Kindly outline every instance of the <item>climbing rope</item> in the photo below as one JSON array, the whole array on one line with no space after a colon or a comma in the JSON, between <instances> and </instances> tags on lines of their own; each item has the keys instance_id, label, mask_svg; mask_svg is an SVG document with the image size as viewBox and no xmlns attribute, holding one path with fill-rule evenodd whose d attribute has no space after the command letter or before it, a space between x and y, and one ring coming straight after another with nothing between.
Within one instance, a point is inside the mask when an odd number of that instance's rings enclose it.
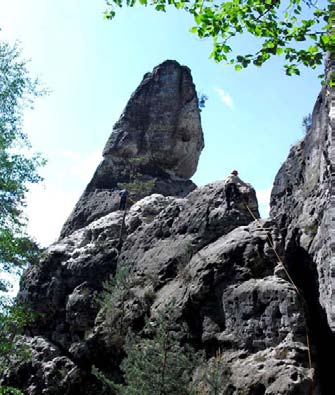
<instances>
[{"instance_id":1,"label":"climbing rope","mask_svg":"<svg viewBox=\"0 0 335 395\"><path fill-rule=\"evenodd\" d=\"M285 266L283 261L280 257L271 238L268 233L259 220L254 214L248 205L246 201L242 201L250 214L260 229L261 229L265 232L269 245L273 251L277 259L279 264L281 265L284 270L287 277L302 301L302 307L304 304L304 298L300 291L294 282L288 271ZM310 341L308 333L307 325L305 326L306 332L306 341L308 357L308 364L311 374L311 378L310 395L313 395L314 381L312 363L310 345Z\"/></svg>"},{"instance_id":2,"label":"climbing rope","mask_svg":"<svg viewBox=\"0 0 335 395\"><path fill-rule=\"evenodd\" d=\"M250 214L253 218L257 224L266 234L268 241L268 242L276 257L278 261L278 262L283 268L291 284L292 284L296 291L299 296L302 297L301 293L297 286L295 284L293 280L287 270L282 260L277 252L273 242L271 238L266 230L262 225L259 220L254 214L245 201L244 204Z\"/></svg>"},{"instance_id":3,"label":"climbing rope","mask_svg":"<svg viewBox=\"0 0 335 395\"><path fill-rule=\"evenodd\" d=\"M119 249L121 249L123 242L123 235L125 227L125 222L127 211L125 208L122 220L122 222L119 235L119 240L117 245Z\"/></svg>"}]
</instances>

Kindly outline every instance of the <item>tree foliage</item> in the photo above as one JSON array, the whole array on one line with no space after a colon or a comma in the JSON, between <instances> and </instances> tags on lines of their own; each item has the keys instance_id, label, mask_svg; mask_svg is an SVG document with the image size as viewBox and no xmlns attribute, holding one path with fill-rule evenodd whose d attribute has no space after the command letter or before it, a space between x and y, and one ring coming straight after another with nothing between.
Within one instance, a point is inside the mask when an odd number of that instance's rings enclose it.
<instances>
[{"instance_id":1,"label":"tree foliage","mask_svg":"<svg viewBox=\"0 0 335 395\"><path fill-rule=\"evenodd\" d=\"M223 61L233 65L237 71L247 67L251 64L258 66L262 65L273 56L282 56L285 60L284 67L287 75L300 74L300 66L303 65L314 69L323 62L323 53L329 50L334 51L335 45L335 35L331 28L334 18L334 0L319 0L223 0L219 1L211 0L138 0L139 4L152 7L156 10L165 12L169 6L186 11L194 17L195 25L189 30L201 38L213 38L213 49L210 56L217 62ZM245 33L256 38L257 48L251 53L239 54L235 55L231 44L233 38ZM113 19L117 9L124 5L132 7L136 4L137 0L106 0L107 8L104 14L107 19Z\"/></svg>"},{"instance_id":2,"label":"tree foliage","mask_svg":"<svg viewBox=\"0 0 335 395\"><path fill-rule=\"evenodd\" d=\"M145 166L148 162L148 158L139 156L138 157L130 158L129 161L129 182L123 183L119 183L118 186L123 189L125 189L133 196L139 201L139 196L143 197L148 195L151 193L154 186L154 180L147 180L138 170L141 166Z\"/></svg>"},{"instance_id":3,"label":"tree foliage","mask_svg":"<svg viewBox=\"0 0 335 395\"><path fill-rule=\"evenodd\" d=\"M23 111L27 106L31 106L34 98L44 93L38 89L38 81L31 78L27 68L27 62L21 58L21 51L17 45L12 46L5 42L0 42L0 266L1 270L8 272L18 269L35 258L38 250L36 244L25 234L25 219L23 215L23 210L25 203L25 197L29 184L39 182L40 178L37 172L38 167L44 163L39 155L30 155L30 146L27 136L22 129Z\"/></svg>"},{"instance_id":4,"label":"tree foliage","mask_svg":"<svg viewBox=\"0 0 335 395\"><path fill-rule=\"evenodd\" d=\"M29 346L19 342L18 336L22 334L26 325L34 319L34 316L25 306L16 304L12 305L8 304L3 298L0 301L0 308L1 312L0 317L0 377L3 378L6 374L6 369L12 366L13 362L29 360L31 353ZM23 393L19 389L0 384L0 395L22 395Z\"/></svg>"},{"instance_id":5,"label":"tree foliage","mask_svg":"<svg viewBox=\"0 0 335 395\"><path fill-rule=\"evenodd\" d=\"M205 94L200 92L199 94L198 92L198 106L200 113L204 107L205 109L206 101L208 100L208 96Z\"/></svg>"},{"instance_id":6,"label":"tree foliage","mask_svg":"<svg viewBox=\"0 0 335 395\"><path fill-rule=\"evenodd\" d=\"M36 260L39 252L38 245L27 236L25 229L26 221L22 211L25 205L25 198L29 184L41 181L36 169L45 162L37 155L31 155L29 141L23 130L23 111L27 106L31 106L34 98L44 93L38 87L38 81L31 78L27 68L27 62L22 59L20 48L16 45L12 46L5 42L0 41L0 271L2 275L0 282L0 376L13 358L27 358L27 350L15 341L30 318L25 308L12 304L11 300L6 295L10 282L4 279L4 275L18 274L27 263ZM0 386L0 394L22 394L16 388Z\"/></svg>"},{"instance_id":7,"label":"tree foliage","mask_svg":"<svg viewBox=\"0 0 335 395\"><path fill-rule=\"evenodd\" d=\"M129 267L125 266L120 268L116 271L115 276L110 280L103 283L104 291L100 299L100 303L104 318L104 325L107 330L108 335L112 343L118 342L122 343L127 334L127 327L124 321L126 301L132 294L131 288L134 286L133 276Z\"/></svg>"},{"instance_id":8,"label":"tree foliage","mask_svg":"<svg viewBox=\"0 0 335 395\"><path fill-rule=\"evenodd\" d=\"M172 304L163 312L159 313L154 321L148 321L144 330L145 336L140 338L132 333L128 335L124 346L127 356L121 364L121 368L124 373L125 384L116 384L96 368L92 371L110 391L110 393L124 395L186 395L197 394L196 390L192 384L192 372L203 360L202 355L180 344L181 337L183 336L183 328L177 325Z\"/></svg>"},{"instance_id":9,"label":"tree foliage","mask_svg":"<svg viewBox=\"0 0 335 395\"><path fill-rule=\"evenodd\" d=\"M304 132L307 133L310 128L312 125L312 115L309 113L308 115L304 116L302 121L302 125L301 125Z\"/></svg>"}]
</instances>

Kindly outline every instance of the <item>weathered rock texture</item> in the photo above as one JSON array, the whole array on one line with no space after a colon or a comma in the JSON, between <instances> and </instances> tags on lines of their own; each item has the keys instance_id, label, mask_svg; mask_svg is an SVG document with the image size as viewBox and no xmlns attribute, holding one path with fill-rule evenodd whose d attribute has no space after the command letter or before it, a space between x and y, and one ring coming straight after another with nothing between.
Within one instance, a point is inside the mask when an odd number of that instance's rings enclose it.
<instances>
[{"instance_id":1,"label":"weathered rock texture","mask_svg":"<svg viewBox=\"0 0 335 395\"><path fill-rule=\"evenodd\" d=\"M329 324L335 326L335 321L332 315L332 305L334 308L333 291L330 285L334 274L331 269L330 206L331 174L332 169L331 164L332 131L329 120L329 102L323 91L319 96L313 111L312 124L308 129L305 138L291 148L288 158L277 174L271 196L271 214L277 222L284 237L287 249L300 249L306 253L318 270L320 301L327 313Z\"/></svg>"},{"instance_id":2,"label":"weathered rock texture","mask_svg":"<svg viewBox=\"0 0 335 395\"><path fill-rule=\"evenodd\" d=\"M41 314L30 330L30 335L20 340L32 345L33 359L26 365L20 381L28 394L55 393L76 394L93 394L103 390L89 371L93 364L118 379L119 373L118 367L123 356L121 347L124 334L120 329L120 315L101 310L94 296L102 292L103 281L114 275L117 267L132 267L131 290L126 301L122 300L122 326L141 332L146 316L153 316L172 300L179 319L187 324L189 343L207 351L209 361L217 349L222 349L226 374L225 394L255 393L253 388L267 388L267 394L307 393L310 383L305 333L306 321L304 310L292 284L275 274L277 259L267 242L269 237L278 241L274 224L270 221L261 221L262 228L254 221L243 200L235 202L232 211L226 211L223 181L197 188L185 198L165 197L156 193L131 206L126 221L126 236L121 250L117 250L123 212L112 212L49 247L40 265L31 267L24 275L19 297ZM257 203L254 190L245 188L244 195L254 216L258 217ZM20 373L18 366L7 378L8 382ZM62 380L56 379L55 375L59 368L62 372ZM29 371L29 377L23 375Z\"/></svg>"},{"instance_id":3,"label":"weathered rock texture","mask_svg":"<svg viewBox=\"0 0 335 395\"><path fill-rule=\"evenodd\" d=\"M335 162L335 91L326 86L322 90L317 99L312 115L312 124L307 130L305 138L291 148L287 159L279 171L275 179L271 197L271 214L278 226L285 245L286 262L295 282L304 292L305 298L309 307L310 323L310 332L314 334L320 362L324 375L329 374L329 368L325 359L335 352L335 295L334 228L335 192L334 188ZM330 75L331 70L335 70L334 60L328 59L326 70L326 75Z\"/></svg>"},{"instance_id":4,"label":"weathered rock texture","mask_svg":"<svg viewBox=\"0 0 335 395\"><path fill-rule=\"evenodd\" d=\"M35 321L18 341L32 347L31 361L13 361L13 366L4 379L4 383L16 385L29 395L52 394L108 394L91 372L93 364L114 380L122 382L121 363L125 356L123 346L128 329L142 336L146 317L153 321L159 312L172 302L178 324L184 324L188 330L182 341L205 353L207 368L212 370L218 349L223 357L220 375L223 379L220 394L227 395L311 395L330 395L334 393L332 360L335 350L333 327L333 286L331 217L333 209L330 203L333 170L332 149L333 119L329 112L331 93L323 88L313 113L313 121L304 140L294 147L277 175L272 194L272 218L267 220L254 219L259 217L255 192L251 187L242 188L242 195L234 202L232 211L226 209L224 183L220 181L196 189L184 197L151 194L132 205L125 218L120 210L103 215L104 208L93 208L89 187L82 197L84 219L80 227L75 215L67 225L64 237L47 249L39 264L30 267L24 274L18 299L26 303L38 314ZM105 148L106 157L92 181L107 179L114 180L114 164L123 161L126 153L135 158L152 149L146 161L150 168L165 173L175 192L182 177L188 177L196 167L183 168L176 156L176 165L159 159L166 149L146 140L146 152L134 135L137 131L131 127L128 135L123 133L121 126L127 122L122 116ZM145 78L139 90L156 89L155 77L163 85L171 79L165 70L178 74L182 69L173 62L168 62ZM129 271L126 291L107 296L101 304L104 282L125 268ZM144 97L140 99L137 90L128 105L133 113L145 111ZM161 132L170 119L170 108L161 101ZM202 147L201 126L197 140L191 153ZM201 395L212 394L209 384L203 383ZM194 374L200 377L206 366L199 366ZM185 125L185 120L178 118L177 125Z\"/></svg>"},{"instance_id":5,"label":"weathered rock texture","mask_svg":"<svg viewBox=\"0 0 335 395\"><path fill-rule=\"evenodd\" d=\"M152 193L159 193L164 195L185 196L196 187L189 179L196 171L198 160L204 144L199 112L197 95L190 71L187 67L181 66L175 61L169 60L154 68L153 73L147 73L127 104L120 118L115 125L103 151L103 160L98 167L94 175L63 228L61 233L62 237L117 209L119 198L117 189L122 189L124 185L130 190L132 201L136 201L143 197Z\"/></svg>"}]
</instances>

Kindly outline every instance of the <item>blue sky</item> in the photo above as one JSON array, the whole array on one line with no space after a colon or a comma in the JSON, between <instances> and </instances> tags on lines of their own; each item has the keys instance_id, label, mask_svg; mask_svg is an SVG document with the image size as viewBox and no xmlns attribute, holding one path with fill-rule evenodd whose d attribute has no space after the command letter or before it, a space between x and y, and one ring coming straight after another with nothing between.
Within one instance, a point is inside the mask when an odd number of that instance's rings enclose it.
<instances>
[{"instance_id":1,"label":"blue sky","mask_svg":"<svg viewBox=\"0 0 335 395\"><path fill-rule=\"evenodd\" d=\"M103 147L130 96L141 81L144 74L166 59L174 59L190 68L198 91L205 93L209 98L202 113L202 123L206 145L193 180L199 186L225 177L236 167L242 179L256 187L262 215L267 216L268 197L276 173L288 154L290 146L302 138L301 118L311 112L321 86L317 76L324 70L303 70L301 77L285 77L281 59L273 60L261 68L252 67L242 72L210 60L211 40L202 41L187 31L193 24L192 18L181 11L171 10L165 14L155 12L149 8L122 9L113 21L103 20L104 0L0 0L0 39L12 42L19 39L25 58L30 59L29 69L52 91L49 95L36 101L34 110L26 112L25 129L35 150L40 151L49 162L42 172L45 179L41 185L32 187L28 200L29 232L45 247L58 237L60 229L91 177L100 160ZM254 43L247 37L236 42L237 48L249 49Z\"/></svg>"}]
</instances>

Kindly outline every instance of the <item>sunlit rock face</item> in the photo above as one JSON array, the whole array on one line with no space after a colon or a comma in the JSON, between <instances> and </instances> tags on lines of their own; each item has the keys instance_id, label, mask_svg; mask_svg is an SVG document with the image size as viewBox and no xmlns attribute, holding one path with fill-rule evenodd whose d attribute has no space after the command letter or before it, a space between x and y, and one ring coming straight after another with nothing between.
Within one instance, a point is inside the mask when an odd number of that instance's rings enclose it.
<instances>
[{"instance_id":1,"label":"sunlit rock face","mask_svg":"<svg viewBox=\"0 0 335 395\"><path fill-rule=\"evenodd\" d=\"M168 196L185 196L196 187L190 179L196 171L199 157L204 145L197 95L190 70L175 61L167 60L158 66L150 73L145 74L142 82L132 95L127 104L120 118L116 123L103 151L103 159L71 215L65 224L61 233L62 237L100 217L117 209L119 197L117 190L125 186L129 189L132 201L136 201L143 197L152 193L158 193Z\"/></svg>"},{"instance_id":2,"label":"sunlit rock face","mask_svg":"<svg viewBox=\"0 0 335 395\"><path fill-rule=\"evenodd\" d=\"M103 156L121 159L138 159L139 169L148 174L165 173L176 179L188 180L193 175L196 169L200 153L204 145L200 121L197 96L190 71L186 66L180 66L176 61L166 61L154 69L152 73L146 74L142 82L133 94L119 120L114 126L113 131L105 146Z\"/></svg>"},{"instance_id":3,"label":"sunlit rock face","mask_svg":"<svg viewBox=\"0 0 335 395\"><path fill-rule=\"evenodd\" d=\"M327 360L331 358L335 351L335 168L335 90L326 84L322 89L318 97L311 116L310 123L306 128L306 135L301 141L292 147L287 158L276 176L271 196L271 209L270 214L276 223L283 241L285 262L293 280L302 293L309 318L309 330L313 344L317 352L318 365L317 369L321 377L322 389L322 394L330 394L334 391L332 381L332 372ZM329 56L326 62L325 76L328 80L335 70L335 60Z\"/></svg>"},{"instance_id":4,"label":"sunlit rock face","mask_svg":"<svg viewBox=\"0 0 335 395\"><path fill-rule=\"evenodd\" d=\"M329 116L330 104L327 90L323 89L317 100L313 111L310 125L307 129L305 137L297 144L291 148L289 155L276 176L271 197L271 215L277 222L285 242L287 254L291 257L296 256L296 262L292 262L292 269L298 278L307 275L305 271L314 271L319 295L319 301L327 315L329 324L335 332L335 298L333 281L335 275L331 247L333 240L333 229L334 225L331 201L331 189L333 165L332 160L334 146L332 133L334 133Z\"/></svg>"}]
</instances>

